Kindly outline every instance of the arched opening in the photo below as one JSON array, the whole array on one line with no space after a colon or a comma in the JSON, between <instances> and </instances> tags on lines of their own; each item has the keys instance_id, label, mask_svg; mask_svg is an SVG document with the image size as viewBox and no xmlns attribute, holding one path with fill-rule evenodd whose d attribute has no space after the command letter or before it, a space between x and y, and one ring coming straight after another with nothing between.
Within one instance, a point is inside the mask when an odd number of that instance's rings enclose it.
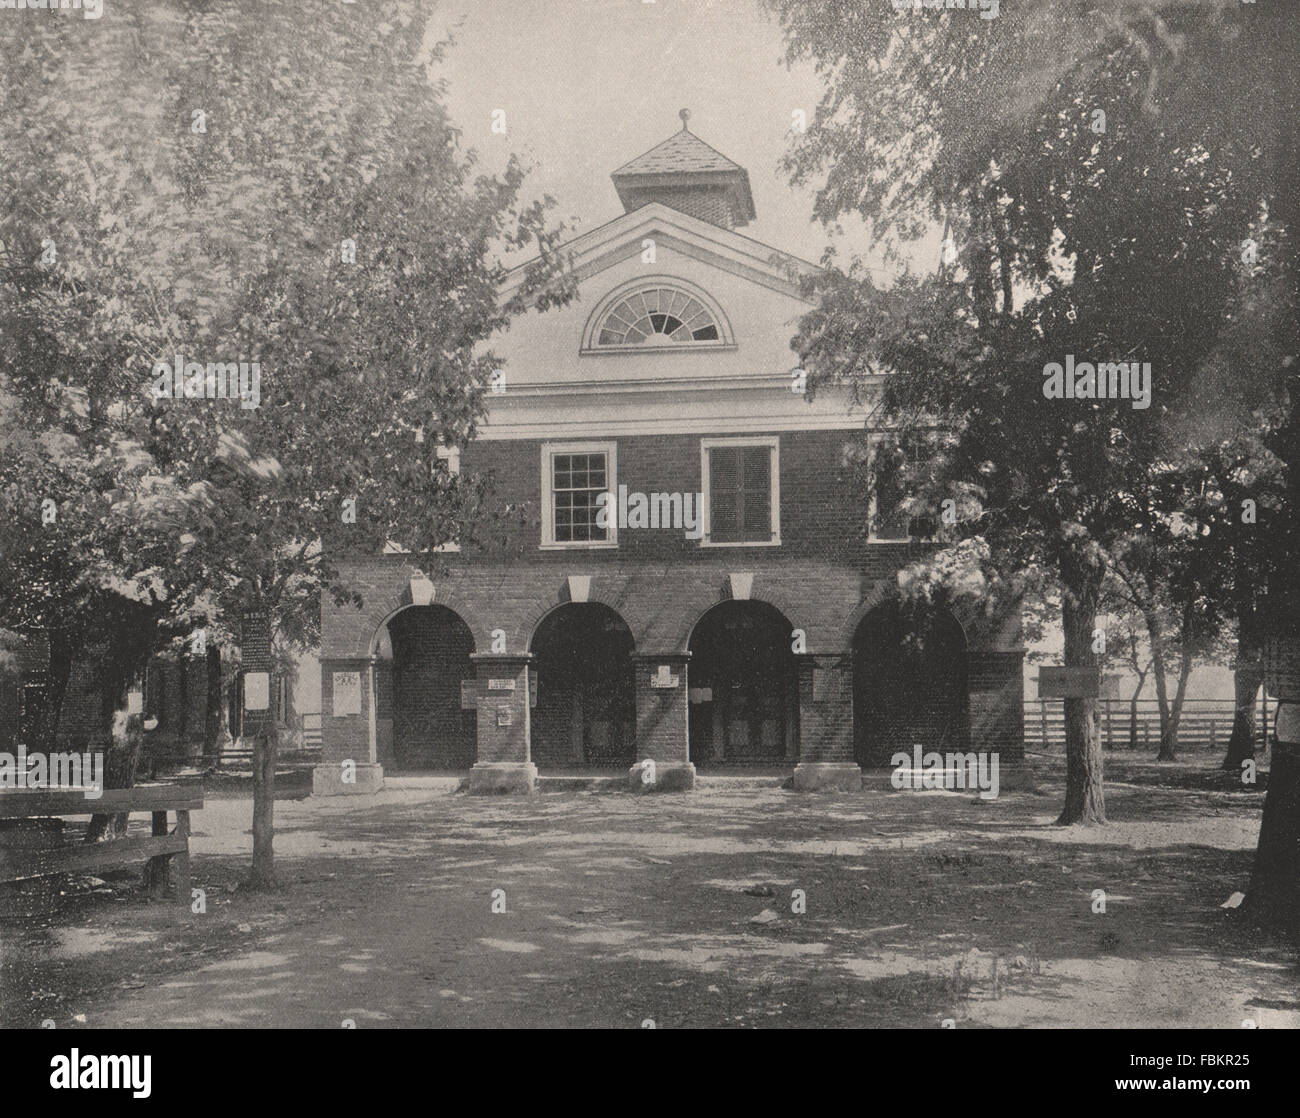
<instances>
[{"instance_id":1,"label":"arched opening","mask_svg":"<svg viewBox=\"0 0 1300 1118\"><path fill-rule=\"evenodd\" d=\"M529 650L535 655L536 695L531 717L532 760L540 767L575 765L630 767L636 760L636 711L633 661L634 639L629 628L616 611L600 603L567 603L550 612L536 628Z\"/></svg>"},{"instance_id":2,"label":"arched opening","mask_svg":"<svg viewBox=\"0 0 1300 1118\"><path fill-rule=\"evenodd\" d=\"M399 769L469 769L476 757L476 713L462 702L462 692L471 690L476 671L470 658L475 648L471 630L458 614L443 605L404 608L388 621L376 640L381 669L376 672L376 711L379 761ZM391 653L391 671L381 670Z\"/></svg>"},{"instance_id":3,"label":"arched opening","mask_svg":"<svg viewBox=\"0 0 1300 1118\"><path fill-rule=\"evenodd\" d=\"M790 762L796 759L798 740L798 705L797 664L792 648L792 625L777 608L761 601L727 601L714 606L697 622L689 641L690 660L688 667L691 701L689 731L691 760L698 765Z\"/></svg>"},{"instance_id":4,"label":"arched opening","mask_svg":"<svg viewBox=\"0 0 1300 1118\"><path fill-rule=\"evenodd\" d=\"M854 639L854 712L855 758L861 766L887 766L896 751L910 753L917 743L926 751L966 751L969 743L969 716L966 643L960 624L947 612L930 613L918 620L906 620L897 603L885 603L868 613L858 625Z\"/></svg>"}]
</instances>

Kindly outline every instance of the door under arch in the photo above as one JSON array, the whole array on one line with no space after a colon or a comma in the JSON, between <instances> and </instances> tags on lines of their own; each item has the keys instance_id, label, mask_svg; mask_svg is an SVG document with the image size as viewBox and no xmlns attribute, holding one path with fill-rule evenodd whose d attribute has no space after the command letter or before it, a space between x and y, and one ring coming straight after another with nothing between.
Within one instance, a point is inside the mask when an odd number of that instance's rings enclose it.
<instances>
[{"instance_id":1,"label":"door under arch","mask_svg":"<svg viewBox=\"0 0 1300 1118\"><path fill-rule=\"evenodd\" d=\"M798 702L797 667L791 644L791 624L778 609L761 601L729 601L712 607L697 623L690 637L688 673L692 699L689 727L691 760L696 764L790 762L796 759L798 740Z\"/></svg>"},{"instance_id":2,"label":"door under arch","mask_svg":"<svg viewBox=\"0 0 1300 1118\"><path fill-rule=\"evenodd\" d=\"M864 767L889 765L894 752L911 753L916 744L926 751L966 751L969 745L969 724L966 641L959 623L948 613L932 614L909 624L896 604L890 602L871 611L858 626L854 639L854 713L855 759Z\"/></svg>"},{"instance_id":3,"label":"door under arch","mask_svg":"<svg viewBox=\"0 0 1300 1118\"><path fill-rule=\"evenodd\" d=\"M460 616L446 606L434 605L405 608L387 623L392 649L393 748L398 769L466 769L473 765L476 755L476 711L462 709L462 684L476 678L471 656L475 648L472 633Z\"/></svg>"},{"instance_id":4,"label":"door under arch","mask_svg":"<svg viewBox=\"0 0 1300 1118\"><path fill-rule=\"evenodd\" d=\"M533 761L540 766L586 765L630 767L636 760L636 711L632 654L635 641L629 628L616 611L600 603L567 603L550 612L539 625L529 646L535 657L536 701L531 718Z\"/></svg>"}]
</instances>

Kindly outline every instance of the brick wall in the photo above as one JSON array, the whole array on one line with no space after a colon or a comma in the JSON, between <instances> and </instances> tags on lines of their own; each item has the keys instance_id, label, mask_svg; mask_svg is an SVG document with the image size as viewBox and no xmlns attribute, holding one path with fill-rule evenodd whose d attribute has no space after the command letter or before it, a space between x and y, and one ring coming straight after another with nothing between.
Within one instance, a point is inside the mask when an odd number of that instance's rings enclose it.
<instances>
[{"instance_id":1,"label":"brick wall","mask_svg":"<svg viewBox=\"0 0 1300 1118\"><path fill-rule=\"evenodd\" d=\"M851 431L808 431L780 433L779 461L781 554L786 557L862 563L868 553L864 534L868 505L854 470L840 464L841 448L855 437ZM491 474L497 493L491 509L527 506L531 514L526 528L503 531L505 543L488 548L488 555L528 555L537 562L569 563L570 551L537 551L541 540L541 440L478 441L462 452L461 471ZM629 492L699 493L701 489L701 437L697 435L666 435L617 438L617 484L627 485ZM594 551L588 553L597 563L624 559L705 561L717 551L685 538L682 531L667 529L622 529L617 553L608 558ZM889 545L883 554L899 555L899 545Z\"/></svg>"},{"instance_id":2,"label":"brick wall","mask_svg":"<svg viewBox=\"0 0 1300 1118\"><path fill-rule=\"evenodd\" d=\"M328 763L336 763L348 760L360 764L369 761L369 729L368 718L369 690L366 684L369 667L369 659L333 659L321 657L322 686L322 760ZM333 688L333 676L335 672L359 672L361 676L361 713L338 717L334 715Z\"/></svg>"},{"instance_id":3,"label":"brick wall","mask_svg":"<svg viewBox=\"0 0 1300 1118\"><path fill-rule=\"evenodd\" d=\"M1023 650L977 650L968 653L967 660L971 739L977 748L999 752L1005 762L1020 762L1024 758Z\"/></svg>"},{"instance_id":4,"label":"brick wall","mask_svg":"<svg viewBox=\"0 0 1300 1118\"><path fill-rule=\"evenodd\" d=\"M806 763L848 763L854 761L854 733L852 691L853 677L850 657L801 657L799 680L799 761Z\"/></svg>"},{"instance_id":5,"label":"brick wall","mask_svg":"<svg viewBox=\"0 0 1300 1118\"><path fill-rule=\"evenodd\" d=\"M866 542L863 532L868 510L851 466L841 466L841 449L854 436L841 430L780 433L781 546L705 548L673 529L623 529L616 549L540 549L542 440L477 442L463 451L462 472L488 472L495 483L494 505L527 509L527 527L482 534L492 542L438 555L434 601L458 613L469 628L476 654L529 652L541 621L578 594L609 607L628 625L636 654L652 656L686 652L694 626L716 605L744 595L777 608L791 629L803 630L803 650L814 656L841 656L852 650L872 607L892 594L896 570L925 552L923 544ZM1018 622L1013 614L988 619L976 614L960 618L971 663L940 668L929 685L919 682L903 736L988 739L1019 751L1021 667ZM330 673L340 664L356 664L364 673L380 626L411 604L410 578L416 571L407 556L343 557L339 566L364 599L362 608L322 601L322 664L327 756L365 757L368 744L366 715L331 719ZM617 482L634 492L699 492L701 435L619 437ZM818 760L851 759L847 728L853 721L853 696L813 701L801 684L796 721L805 723L802 739ZM653 733L664 698L637 687L638 735ZM380 664L378 736L381 751L387 751L385 720L395 717ZM669 717L663 748L680 753L678 733L695 710ZM553 733L539 761L555 763L566 754L567 744ZM501 736L479 719L478 743ZM519 730L503 727L505 741Z\"/></svg>"}]
</instances>

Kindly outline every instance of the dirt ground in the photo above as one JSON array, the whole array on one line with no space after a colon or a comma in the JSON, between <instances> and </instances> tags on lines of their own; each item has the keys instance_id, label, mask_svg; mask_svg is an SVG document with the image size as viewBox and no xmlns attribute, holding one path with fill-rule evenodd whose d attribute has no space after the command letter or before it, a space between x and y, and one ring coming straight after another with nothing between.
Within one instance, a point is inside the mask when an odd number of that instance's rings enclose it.
<instances>
[{"instance_id":1,"label":"dirt ground","mask_svg":"<svg viewBox=\"0 0 1300 1118\"><path fill-rule=\"evenodd\" d=\"M251 804L241 796L214 792L194 819L194 885L206 891L206 914L142 900L134 881L66 881L41 916L14 917L13 907L43 902L29 887L0 923L0 1025L58 1027L379 1026L798 1027L1015 1027L1094 1026L1300 1027L1300 973L1286 947L1247 930L1222 903L1248 880L1263 790L1235 791L1207 757L1174 766L1114 757L1108 759L1108 827L1056 828L1064 778L1059 759L1035 758L1036 791L1005 791L995 802L943 791L808 795L749 780L710 780L692 794L642 797L610 792L569 791L491 800L450 793L453 781L401 778L375 797L287 800L276 803L278 892L252 895L236 888L251 853ZM1095 890L1105 891L1105 912L1093 912Z\"/></svg>"}]
</instances>

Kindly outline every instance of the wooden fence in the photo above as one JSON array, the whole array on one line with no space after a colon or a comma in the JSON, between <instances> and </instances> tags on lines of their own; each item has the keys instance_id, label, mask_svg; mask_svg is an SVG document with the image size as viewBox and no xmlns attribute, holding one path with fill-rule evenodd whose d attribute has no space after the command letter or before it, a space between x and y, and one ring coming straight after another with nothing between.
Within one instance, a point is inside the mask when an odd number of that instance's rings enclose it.
<instances>
[{"instance_id":1,"label":"wooden fence","mask_svg":"<svg viewBox=\"0 0 1300 1118\"><path fill-rule=\"evenodd\" d=\"M1224 750L1231 732L1235 711L1233 700L1186 699L1184 703L1178 733L1178 749L1189 749ZM1064 745L1064 705L1062 700L1025 700L1025 745L1030 750L1061 750ZM1104 747L1122 750L1130 748L1130 702L1114 699L1098 701L1101 737ZM1158 750L1160 731L1158 700L1153 697L1138 699L1136 746L1141 751ZM1262 693L1256 704L1256 748L1262 748L1272 732L1277 710L1277 700L1265 700Z\"/></svg>"},{"instance_id":2,"label":"wooden fence","mask_svg":"<svg viewBox=\"0 0 1300 1118\"><path fill-rule=\"evenodd\" d=\"M309 765L319 763L321 758L322 732L320 712L299 713L300 740L296 746L284 740L277 754L277 762L286 765ZM225 768L239 768L251 765L253 751L250 739L239 739L236 743L221 752L220 765Z\"/></svg>"}]
</instances>

